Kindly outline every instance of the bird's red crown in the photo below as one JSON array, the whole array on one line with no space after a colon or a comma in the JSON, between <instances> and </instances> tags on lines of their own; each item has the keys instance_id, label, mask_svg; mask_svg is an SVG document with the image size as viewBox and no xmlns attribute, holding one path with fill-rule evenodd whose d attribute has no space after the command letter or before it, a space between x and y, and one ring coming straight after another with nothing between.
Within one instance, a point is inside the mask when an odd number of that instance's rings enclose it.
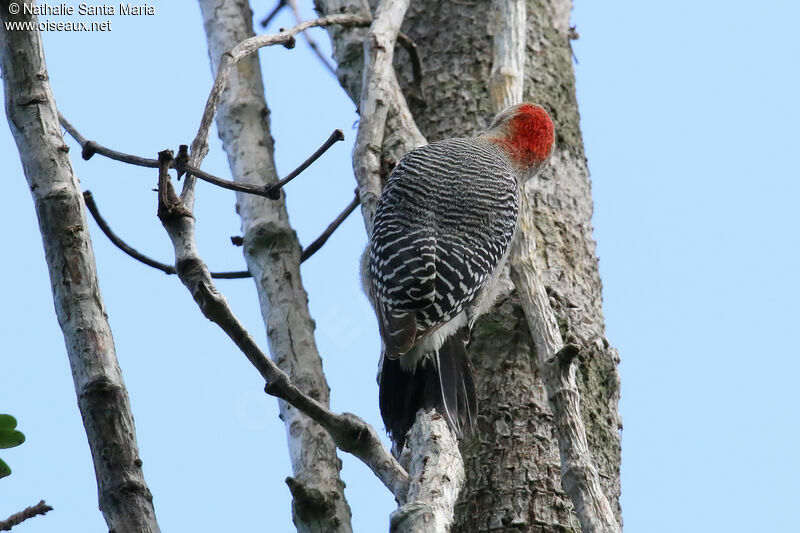
<instances>
[{"instance_id":1,"label":"bird's red crown","mask_svg":"<svg viewBox=\"0 0 800 533\"><path fill-rule=\"evenodd\" d=\"M525 168L539 166L548 160L552 152L554 143L554 125L547 112L539 105L528 103L524 103L509 108L499 114L492 123L492 130L499 129L490 134L489 139L501 147L515 163Z\"/></svg>"}]
</instances>

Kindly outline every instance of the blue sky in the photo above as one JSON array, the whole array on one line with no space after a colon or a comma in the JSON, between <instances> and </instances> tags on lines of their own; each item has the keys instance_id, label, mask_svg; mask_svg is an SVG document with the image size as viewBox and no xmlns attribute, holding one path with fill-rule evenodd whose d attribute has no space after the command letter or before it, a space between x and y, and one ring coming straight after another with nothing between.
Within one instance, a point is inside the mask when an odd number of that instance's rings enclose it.
<instances>
[{"instance_id":1,"label":"blue sky","mask_svg":"<svg viewBox=\"0 0 800 533\"><path fill-rule=\"evenodd\" d=\"M582 39L574 43L581 122L593 182L595 233L603 283L608 337L621 353L623 440L623 510L627 532L787 531L795 527L793 507L800 498L796 444L800 422L795 382L800 366L791 332L796 330L800 241L795 216L800 184L795 158L799 120L796 28L800 4L788 1L578 2L572 16ZM180 282L125 257L91 224L100 281L135 416L144 468L163 531L274 531L292 531L288 490L283 480L290 473L284 428L278 419L276 402L263 394L261 378L223 334L203 318ZM0 411L14 414L29 440L23 445L0 453L15 471L0 483L0 514L4 517L43 498L56 510L18 527L20 532L103 531L91 459L79 415L61 333L56 322L35 215L10 131L0 124L0 155L6 179L2 205L4 301L0 321ZM111 33L45 33L44 42L51 82L60 109L86 137L123 151L149 156L193 138L211 82L202 24L195 2L158 2L154 17L114 17ZM350 160L356 114L352 104L300 40L292 52L279 46L261 52L280 174L285 175L337 127L348 137L287 188L291 219L303 244L308 244L350 200L354 184ZM380 428L375 380L378 342L374 319L358 286L357 263L365 238L361 219L354 215L302 269L335 409L353 411ZM163 261L171 262L171 246L155 215L155 172L100 159L82 162L76 145L68 140L82 187L92 190L104 216L130 244ZM240 233L232 193L199 184L197 206L199 247L212 269L240 269L245 262L227 238ZM355 531L384 531L394 503L388 493L363 465L341 454ZM252 281L221 281L218 285L255 338L267 345ZM204 168L219 175L230 175L215 133ZM256 19L272 8L272 2L253 2ZM272 27L292 25L286 13ZM317 40L327 49L327 35L318 31Z\"/></svg>"}]
</instances>

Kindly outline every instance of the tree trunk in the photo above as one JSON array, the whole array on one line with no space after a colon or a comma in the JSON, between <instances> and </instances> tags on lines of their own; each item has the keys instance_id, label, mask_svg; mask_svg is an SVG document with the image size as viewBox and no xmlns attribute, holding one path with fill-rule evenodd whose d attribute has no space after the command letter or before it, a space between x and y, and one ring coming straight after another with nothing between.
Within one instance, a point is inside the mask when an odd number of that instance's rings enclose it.
<instances>
[{"instance_id":1,"label":"tree trunk","mask_svg":"<svg viewBox=\"0 0 800 533\"><path fill-rule=\"evenodd\" d=\"M4 24L0 29L0 48L7 114L35 205L53 292L56 314L64 336L80 410L92 454L98 487L99 504L110 530L120 533L159 533L150 492L144 480L129 399L117 360L111 331L99 287L92 245L88 230L83 199L61 132L54 98L49 84L40 35L37 30L6 31ZM37 17L22 12L17 15L9 15L9 0L0 0L0 22L17 21L37 23Z\"/></svg>"},{"instance_id":2,"label":"tree trunk","mask_svg":"<svg viewBox=\"0 0 800 533\"><path fill-rule=\"evenodd\" d=\"M532 210L521 213L536 230L537 252L535 260L545 284L565 341L578 344L581 350L578 375L582 413L591 450L606 493L620 521L619 494L620 439L619 435L617 354L605 338L601 301L601 285L591 226L592 204L589 179L579 126L570 43L570 0L528 0L524 99L543 104L556 124L557 147L549 167L523 191ZM454 531L572 531L580 528L571 503L562 489L558 446L547 397L539 375L536 353L519 300L506 274L507 287L492 313L477 321L469 349L476 375L480 415L474 437L461 442L467 477L457 508ZM422 60L422 95L414 89L408 55L398 51L394 59L417 125L429 141L458 136L473 136L487 126L494 113L488 88L492 67L493 38L499 23L493 2L414 2L408 12L402 29L416 44ZM340 80L351 96L360 93L358 30L331 29ZM316 0L326 14L365 5L357 0Z\"/></svg>"}]
</instances>

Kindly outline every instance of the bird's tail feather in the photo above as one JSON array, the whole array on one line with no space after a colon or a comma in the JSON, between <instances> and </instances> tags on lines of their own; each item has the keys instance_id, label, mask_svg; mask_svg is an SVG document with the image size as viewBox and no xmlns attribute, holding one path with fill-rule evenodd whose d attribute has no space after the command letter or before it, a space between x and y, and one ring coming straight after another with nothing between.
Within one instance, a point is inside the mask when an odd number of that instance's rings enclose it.
<instances>
[{"instance_id":1,"label":"bird's tail feather","mask_svg":"<svg viewBox=\"0 0 800 533\"><path fill-rule=\"evenodd\" d=\"M439 350L424 357L413 371L404 371L399 358L383 358L380 380L380 408L384 423L399 453L404 446L406 434L413 424L417 413L421 409L434 409L443 416L459 438L470 431L477 414L477 401L471 367L467 353L468 329L463 327L447 338Z\"/></svg>"}]
</instances>

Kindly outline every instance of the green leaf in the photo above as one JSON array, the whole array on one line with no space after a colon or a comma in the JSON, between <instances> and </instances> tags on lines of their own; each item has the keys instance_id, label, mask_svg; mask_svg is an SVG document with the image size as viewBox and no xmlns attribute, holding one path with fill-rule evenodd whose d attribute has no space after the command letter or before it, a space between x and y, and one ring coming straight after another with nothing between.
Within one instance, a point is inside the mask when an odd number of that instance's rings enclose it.
<instances>
[{"instance_id":1,"label":"green leaf","mask_svg":"<svg viewBox=\"0 0 800 533\"><path fill-rule=\"evenodd\" d=\"M0 429L12 429L16 428L17 424L16 420L13 416L6 414L0 414Z\"/></svg>"},{"instance_id":2,"label":"green leaf","mask_svg":"<svg viewBox=\"0 0 800 533\"><path fill-rule=\"evenodd\" d=\"M24 434L19 431L12 429L0 429L0 448L9 448L13 447L18 446L24 442L25 438Z\"/></svg>"},{"instance_id":3,"label":"green leaf","mask_svg":"<svg viewBox=\"0 0 800 533\"><path fill-rule=\"evenodd\" d=\"M11 474L11 470L9 466L1 459L0 460L0 479L8 476Z\"/></svg>"}]
</instances>

